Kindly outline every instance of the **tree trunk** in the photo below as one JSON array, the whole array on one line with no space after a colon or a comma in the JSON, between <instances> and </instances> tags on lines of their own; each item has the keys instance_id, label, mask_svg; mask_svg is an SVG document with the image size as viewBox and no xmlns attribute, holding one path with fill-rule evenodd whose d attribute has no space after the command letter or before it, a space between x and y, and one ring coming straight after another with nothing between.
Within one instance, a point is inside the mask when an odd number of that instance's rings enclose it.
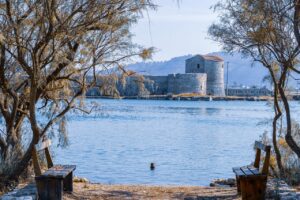
<instances>
[{"instance_id":1,"label":"tree trunk","mask_svg":"<svg viewBox=\"0 0 300 200\"><path fill-rule=\"evenodd\" d=\"M293 20L294 28L294 34L299 46L300 46L300 32L299 28L300 22L300 4L299 0L295 0L294 5L295 9L294 14L294 22Z\"/></svg>"},{"instance_id":2,"label":"tree trunk","mask_svg":"<svg viewBox=\"0 0 300 200\"><path fill-rule=\"evenodd\" d=\"M300 148L297 144L293 138L292 133L292 124L291 120L290 111L289 103L287 99L283 88L281 87L283 86L279 86L279 92L285 109L286 117L287 131L285 137L285 139L287 143L292 150L298 157L300 160Z\"/></svg>"},{"instance_id":3,"label":"tree trunk","mask_svg":"<svg viewBox=\"0 0 300 200\"><path fill-rule=\"evenodd\" d=\"M274 107L275 117L274 115L272 126L273 124L272 138L273 146L276 158L276 160L279 171L281 177L284 177L284 169L282 165L282 160L280 151L277 144L277 122L278 120L282 115L278 102L278 92L277 86L275 86L274 97Z\"/></svg>"},{"instance_id":4,"label":"tree trunk","mask_svg":"<svg viewBox=\"0 0 300 200\"><path fill-rule=\"evenodd\" d=\"M34 144L32 141L22 158L15 166L11 171L11 173L5 176L5 179L8 180L18 180L18 179L23 172L25 171L28 166L32 156L33 146L34 148Z\"/></svg>"},{"instance_id":5,"label":"tree trunk","mask_svg":"<svg viewBox=\"0 0 300 200\"><path fill-rule=\"evenodd\" d=\"M277 144L277 121L282 115L278 100L278 85L275 77L273 71L269 68L270 73L274 84L274 107L275 117L274 115L272 126L273 124L272 139L273 147L275 152L276 160L280 175L282 178L284 175L284 169L282 165L282 163L281 154Z\"/></svg>"},{"instance_id":6,"label":"tree trunk","mask_svg":"<svg viewBox=\"0 0 300 200\"><path fill-rule=\"evenodd\" d=\"M275 75L271 67L269 66L267 67L271 76L273 84L274 84L274 110L275 116L274 116L272 125L273 125L272 135L272 139L273 147L275 152L276 160L279 171L281 177L284 177L284 169L282 164L282 160L281 153L278 147L277 142L277 123L278 119L282 116L282 112L279 104L278 97L278 83L277 83Z\"/></svg>"}]
</instances>

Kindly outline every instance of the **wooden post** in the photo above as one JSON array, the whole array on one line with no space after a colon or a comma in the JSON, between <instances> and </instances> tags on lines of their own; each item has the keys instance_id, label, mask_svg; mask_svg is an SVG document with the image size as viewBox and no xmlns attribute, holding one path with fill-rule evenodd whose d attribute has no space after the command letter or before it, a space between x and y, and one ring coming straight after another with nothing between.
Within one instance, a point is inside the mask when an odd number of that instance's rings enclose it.
<instances>
[{"instance_id":1,"label":"wooden post","mask_svg":"<svg viewBox=\"0 0 300 200\"><path fill-rule=\"evenodd\" d=\"M64 179L63 183L64 191L67 191L72 192L73 190L73 172L72 172L68 174Z\"/></svg>"},{"instance_id":2,"label":"wooden post","mask_svg":"<svg viewBox=\"0 0 300 200\"><path fill-rule=\"evenodd\" d=\"M238 176L236 174L236 181L238 194L241 194L241 189L240 180Z\"/></svg>"},{"instance_id":3,"label":"wooden post","mask_svg":"<svg viewBox=\"0 0 300 200\"><path fill-rule=\"evenodd\" d=\"M45 154L47 162L48 169L49 168L50 168L54 166L53 163L50 153L49 149L47 146L45 149Z\"/></svg>"},{"instance_id":4,"label":"wooden post","mask_svg":"<svg viewBox=\"0 0 300 200\"><path fill-rule=\"evenodd\" d=\"M38 155L35 147L33 147L32 154L33 165L34 167L35 176L40 176L42 174L38 159Z\"/></svg>"},{"instance_id":5,"label":"wooden post","mask_svg":"<svg viewBox=\"0 0 300 200\"><path fill-rule=\"evenodd\" d=\"M263 173L261 174L266 174L266 175L268 174L270 159L271 154L270 150L271 148L272 147L268 146L266 148L266 153L263 167L261 172Z\"/></svg>"},{"instance_id":6,"label":"wooden post","mask_svg":"<svg viewBox=\"0 0 300 200\"><path fill-rule=\"evenodd\" d=\"M259 168L260 162L261 153L261 149L258 149L257 147L256 152L256 153L254 165L255 168Z\"/></svg>"},{"instance_id":7,"label":"wooden post","mask_svg":"<svg viewBox=\"0 0 300 200\"><path fill-rule=\"evenodd\" d=\"M44 200L62 200L63 198L63 180L61 179L54 178L36 177L36 182L38 193L39 199Z\"/></svg>"},{"instance_id":8,"label":"wooden post","mask_svg":"<svg viewBox=\"0 0 300 200\"><path fill-rule=\"evenodd\" d=\"M263 176L257 179L253 178L246 178L241 179L242 195L242 200L263 200L265 199L266 181L267 177L265 176Z\"/></svg>"}]
</instances>

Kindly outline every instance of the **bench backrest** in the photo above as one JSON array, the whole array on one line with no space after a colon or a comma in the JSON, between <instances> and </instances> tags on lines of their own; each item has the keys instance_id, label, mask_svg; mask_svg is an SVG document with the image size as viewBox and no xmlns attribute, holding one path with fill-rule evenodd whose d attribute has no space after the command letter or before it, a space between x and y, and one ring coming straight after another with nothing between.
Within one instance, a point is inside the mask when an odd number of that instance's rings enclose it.
<instances>
[{"instance_id":1,"label":"bench backrest","mask_svg":"<svg viewBox=\"0 0 300 200\"><path fill-rule=\"evenodd\" d=\"M261 156L261 151L265 151L265 155L264 162L260 171L262 174L266 174L267 175L268 173L270 161L271 151L271 146L267 145L265 145L261 142L257 141L255 141L255 145L254 146L256 150L256 154L254 163L254 167L258 168L259 170L260 166Z\"/></svg>"},{"instance_id":2,"label":"bench backrest","mask_svg":"<svg viewBox=\"0 0 300 200\"><path fill-rule=\"evenodd\" d=\"M33 163L34 167L35 175L38 176L42 174L41 170L41 166L39 162L38 153L44 151L47 163L47 167L49 168L53 167L53 162L50 153L49 148L51 145L51 141L50 139L46 139L42 141L41 144L35 145L33 149L32 155Z\"/></svg>"}]
</instances>

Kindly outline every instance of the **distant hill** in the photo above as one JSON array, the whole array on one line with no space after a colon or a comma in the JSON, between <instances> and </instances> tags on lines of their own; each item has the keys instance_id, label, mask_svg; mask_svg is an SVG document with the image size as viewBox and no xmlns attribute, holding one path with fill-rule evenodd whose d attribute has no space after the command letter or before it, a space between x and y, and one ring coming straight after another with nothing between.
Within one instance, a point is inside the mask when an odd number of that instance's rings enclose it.
<instances>
[{"instance_id":1,"label":"distant hill","mask_svg":"<svg viewBox=\"0 0 300 200\"><path fill-rule=\"evenodd\" d=\"M264 77L268 74L267 70L259 63L253 63L250 58L245 58L239 53L234 53L233 55L223 52L217 52L213 53L209 53L212 55L216 55L220 56L224 59L225 63L225 81L226 79L226 65L229 61L229 85L233 85L234 83L239 84L246 85L250 86L255 85L259 86L268 85L268 83L263 83L262 81ZM186 55L184 56L176 57L171 59L171 60L159 62L141 62L129 65L127 68L128 70L132 70L144 75L165 75L177 73L185 73L185 60L193 56L194 55Z\"/></svg>"}]
</instances>

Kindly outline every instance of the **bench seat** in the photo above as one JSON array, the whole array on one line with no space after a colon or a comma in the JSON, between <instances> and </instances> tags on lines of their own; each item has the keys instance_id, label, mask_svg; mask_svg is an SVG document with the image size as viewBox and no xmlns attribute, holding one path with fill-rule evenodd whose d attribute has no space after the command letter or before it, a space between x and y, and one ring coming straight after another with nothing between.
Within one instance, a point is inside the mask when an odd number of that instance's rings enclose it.
<instances>
[{"instance_id":1,"label":"bench seat","mask_svg":"<svg viewBox=\"0 0 300 200\"><path fill-rule=\"evenodd\" d=\"M242 195L242 200L264 200L265 198L266 185L267 181L269 164L270 160L270 153L271 147L263 144L260 142L256 141L254 146L256 150L256 154L254 164L252 165L248 165L240 167L234 167L233 170L236 176L237 188L238 193ZM264 162L262 166L260 165L261 157L261 151L265 151L266 153L265 152Z\"/></svg>"},{"instance_id":2,"label":"bench seat","mask_svg":"<svg viewBox=\"0 0 300 200\"><path fill-rule=\"evenodd\" d=\"M62 199L63 193L63 191L73 192L73 172L76 168L76 166L74 165L56 165L50 168L40 175L35 177L38 192L40 200L41 199L54 200L58 200Z\"/></svg>"},{"instance_id":3,"label":"bench seat","mask_svg":"<svg viewBox=\"0 0 300 200\"><path fill-rule=\"evenodd\" d=\"M64 179L68 175L76 169L76 165L56 165L46 170L41 176L40 174L39 178L51 178L49 177L56 178L60 178Z\"/></svg>"},{"instance_id":4,"label":"bench seat","mask_svg":"<svg viewBox=\"0 0 300 200\"><path fill-rule=\"evenodd\" d=\"M264 178L267 176L263 174L259 171L260 170L252 165L246 165L248 166L239 167L235 167L234 166L233 171L238 178L241 179L245 178L249 179L253 178L251 179L256 179L260 177Z\"/></svg>"},{"instance_id":5,"label":"bench seat","mask_svg":"<svg viewBox=\"0 0 300 200\"><path fill-rule=\"evenodd\" d=\"M33 163L35 174L36 185L38 194L38 199L45 200L63 200L63 191L73 192L73 172L77 167L74 165L54 165L50 154L49 147L51 144L51 140L45 138L40 145L35 145L33 149L32 155ZM38 152L44 151L48 169L42 173L42 170L38 156ZM38 147L40 147L38 151Z\"/></svg>"}]
</instances>

